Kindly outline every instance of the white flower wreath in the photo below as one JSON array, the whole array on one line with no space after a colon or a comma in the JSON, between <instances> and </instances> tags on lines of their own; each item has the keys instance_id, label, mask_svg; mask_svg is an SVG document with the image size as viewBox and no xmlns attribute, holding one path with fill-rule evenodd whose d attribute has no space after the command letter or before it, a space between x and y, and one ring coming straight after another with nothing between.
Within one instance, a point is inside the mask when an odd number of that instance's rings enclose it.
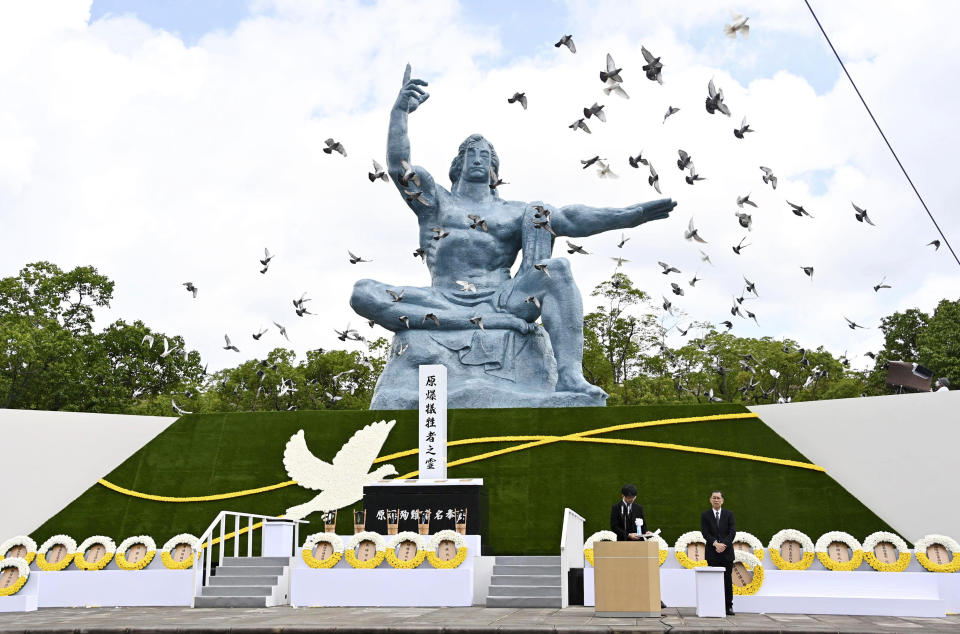
<instances>
[{"instance_id":1,"label":"white flower wreath","mask_svg":"<svg viewBox=\"0 0 960 634\"><path fill-rule=\"evenodd\" d=\"M783 529L772 536L767 547L774 565L783 570L805 570L810 567L816 555L815 545L808 535L795 529ZM800 562L792 563L783 559L780 553L782 546L786 541L793 541L799 543L803 550L803 556Z\"/></svg>"},{"instance_id":2,"label":"white flower wreath","mask_svg":"<svg viewBox=\"0 0 960 634\"><path fill-rule=\"evenodd\" d=\"M100 535L96 535L87 538L78 546L74 558L74 563L76 567L82 570L92 570L90 571L102 570L112 560L116 550L116 545L113 539ZM102 545L105 550L104 554L96 561L88 561L85 559L87 550L96 545Z\"/></svg>"},{"instance_id":3,"label":"white flower wreath","mask_svg":"<svg viewBox=\"0 0 960 634\"><path fill-rule=\"evenodd\" d=\"M153 559L156 553L156 542L149 536L141 535L139 536L132 536L123 540L117 548L115 558L118 567L123 570L141 570L147 566ZM127 561L126 554L129 549L138 544L143 544L147 551L144 557L136 563L131 563Z\"/></svg>"},{"instance_id":4,"label":"white flower wreath","mask_svg":"<svg viewBox=\"0 0 960 634\"><path fill-rule=\"evenodd\" d=\"M877 531L866 537L862 546L865 558L871 567L880 572L899 572L905 570L909 563L911 556L908 546L904 540L895 534L885 531ZM884 563L878 560L874 551L875 547L882 542L888 542L896 548L898 556L897 561L892 563Z\"/></svg>"},{"instance_id":5,"label":"white flower wreath","mask_svg":"<svg viewBox=\"0 0 960 634\"><path fill-rule=\"evenodd\" d=\"M363 531L352 536L345 548L344 555L348 563L354 568L366 569L375 568L382 562L385 557L386 544L382 536L372 531ZM371 541L375 544L376 553L375 557L367 561L360 561L356 559L356 547L363 541Z\"/></svg>"},{"instance_id":6,"label":"white flower wreath","mask_svg":"<svg viewBox=\"0 0 960 634\"><path fill-rule=\"evenodd\" d=\"M161 555L161 559L167 569L187 569L191 567L198 558L202 545L199 539L193 535L184 533L171 537L163 546ZM190 546L192 552L190 557L182 562L176 562L172 558L169 552L181 543L185 543Z\"/></svg>"},{"instance_id":7,"label":"white flower wreath","mask_svg":"<svg viewBox=\"0 0 960 634\"><path fill-rule=\"evenodd\" d=\"M617 537L614 532L607 530L601 530L593 534L584 541L584 556L587 562L592 566L594 566L594 543L601 541L617 541Z\"/></svg>"},{"instance_id":8,"label":"white flower wreath","mask_svg":"<svg viewBox=\"0 0 960 634\"><path fill-rule=\"evenodd\" d=\"M681 535L677 540L674 547L675 552L675 556L680 564L685 568L692 569L692 568L706 566L707 564L705 559L697 561L690 559L687 554L687 546L692 543L702 543L706 549L706 540L698 529L697 531L690 531Z\"/></svg>"},{"instance_id":9,"label":"white flower wreath","mask_svg":"<svg viewBox=\"0 0 960 634\"><path fill-rule=\"evenodd\" d=\"M745 531L737 531L734 538L733 543L742 542L747 544L751 547L751 552L757 559L762 561L764 554L764 549L761 541L757 537L750 533Z\"/></svg>"},{"instance_id":10,"label":"white flower wreath","mask_svg":"<svg viewBox=\"0 0 960 634\"><path fill-rule=\"evenodd\" d=\"M5 540L0 546L0 560L5 559L8 552L14 547L23 546L27 551L26 555L22 558L31 564L36 555L37 549L37 544L33 539L25 535L21 535Z\"/></svg>"},{"instance_id":11,"label":"white flower wreath","mask_svg":"<svg viewBox=\"0 0 960 634\"><path fill-rule=\"evenodd\" d=\"M914 544L915 548L914 555L924 568L932 572L957 572L960 568L960 544L955 540L945 535L931 534L923 537ZM940 564L932 562L927 555L927 549L934 544L941 545L951 553L952 561L945 564Z\"/></svg>"},{"instance_id":12,"label":"white flower wreath","mask_svg":"<svg viewBox=\"0 0 960 634\"><path fill-rule=\"evenodd\" d=\"M666 559L668 555L669 551L669 545L659 534L655 534L654 538L658 543L658 550L659 566L662 566ZM652 538L646 538L649 540Z\"/></svg>"},{"instance_id":13,"label":"white flower wreath","mask_svg":"<svg viewBox=\"0 0 960 634\"><path fill-rule=\"evenodd\" d=\"M19 592L26 583L30 574L30 569L29 564L24 558L14 557L6 558L5 556L0 563L0 571L5 568L14 567L18 570L18 579L14 584L6 588L0 588L0 596L10 596Z\"/></svg>"},{"instance_id":14,"label":"white flower wreath","mask_svg":"<svg viewBox=\"0 0 960 634\"><path fill-rule=\"evenodd\" d=\"M824 567L830 570L839 571L849 571L856 570L863 561L863 547L857 539L848 533L841 531L831 531L819 536L815 546L818 559ZM852 552L851 560L847 562L838 562L830 557L827 548L832 542L839 542L845 544Z\"/></svg>"},{"instance_id":15,"label":"white flower wreath","mask_svg":"<svg viewBox=\"0 0 960 634\"><path fill-rule=\"evenodd\" d=\"M764 570L760 559L754 555L748 552L735 550L735 563L739 562L749 571L753 571L753 577L750 583L745 586L732 585L734 594L743 595L751 595L756 593L762 585L764 577Z\"/></svg>"},{"instance_id":16,"label":"white flower wreath","mask_svg":"<svg viewBox=\"0 0 960 634\"><path fill-rule=\"evenodd\" d=\"M387 561L392 567L400 569L410 569L418 567L426 557L426 551L424 547L425 538L417 533L410 531L403 531L391 537L387 543L387 547L385 553ZM396 556L396 547L406 541L413 542L417 547L417 552L413 559L406 561L401 561Z\"/></svg>"},{"instance_id":17,"label":"white flower wreath","mask_svg":"<svg viewBox=\"0 0 960 634\"><path fill-rule=\"evenodd\" d=\"M466 557L467 553L467 544L465 538L461 535L452 530L446 529L438 532L432 536L428 543L426 551L426 556L431 565L435 568L444 569L452 569L458 567L462 564ZM443 561L437 557L436 551L440 543L447 540L452 541L457 549L457 554L454 559Z\"/></svg>"},{"instance_id":18,"label":"white flower wreath","mask_svg":"<svg viewBox=\"0 0 960 634\"><path fill-rule=\"evenodd\" d=\"M342 557L344 552L344 547L342 539L334 533L319 532L308 536L302 548L302 557L307 565L313 568L330 568L336 565ZM332 547L333 551L331 555L325 559L321 560L314 557L313 552L316 546L322 542L329 543Z\"/></svg>"},{"instance_id":19,"label":"white flower wreath","mask_svg":"<svg viewBox=\"0 0 960 634\"><path fill-rule=\"evenodd\" d=\"M595 542L600 541L617 541L617 536L613 531L605 530L596 532L586 539L584 543L584 549L592 549Z\"/></svg>"},{"instance_id":20,"label":"white flower wreath","mask_svg":"<svg viewBox=\"0 0 960 634\"><path fill-rule=\"evenodd\" d=\"M57 571L62 570L68 566L72 561L75 555L77 548L77 544L75 540L69 536L60 534L52 536L48 539L38 548L36 561L39 568L45 571ZM61 545L65 547L67 551L67 556L59 562L55 564L49 564L46 560L46 554L56 545Z\"/></svg>"}]
</instances>

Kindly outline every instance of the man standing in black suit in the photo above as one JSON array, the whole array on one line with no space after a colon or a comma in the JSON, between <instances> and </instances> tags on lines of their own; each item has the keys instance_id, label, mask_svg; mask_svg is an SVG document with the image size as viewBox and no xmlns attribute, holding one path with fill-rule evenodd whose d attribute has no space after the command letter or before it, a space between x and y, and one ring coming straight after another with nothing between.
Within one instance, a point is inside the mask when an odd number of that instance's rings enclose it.
<instances>
[{"instance_id":1,"label":"man standing in black suit","mask_svg":"<svg viewBox=\"0 0 960 634\"><path fill-rule=\"evenodd\" d=\"M644 540L644 533L650 533L646 529L646 525L642 506L636 502L638 491L635 485L626 484L621 488L622 500L612 507L610 519L610 528L617 536L617 541ZM638 518L642 521L638 530L636 522Z\"/></svg>"},{"instance_id":2,"label":"man standing in black suit","mask_svg":"<svg viewBox=\"0 0 960 634\"><path fill-rule=\"evenodd\" d=\"M713 490L710 497L711 509L704 511L701 515L701 532L706 542L706 559L709 566L718 566L724 568L724 584L726 611L727 615L734 615L732 595L732 570L735 556L733 543L736 533L734 514L727 510L721 509L724 501L722 492L718 490Z\"/></svg>"}]
</instances>

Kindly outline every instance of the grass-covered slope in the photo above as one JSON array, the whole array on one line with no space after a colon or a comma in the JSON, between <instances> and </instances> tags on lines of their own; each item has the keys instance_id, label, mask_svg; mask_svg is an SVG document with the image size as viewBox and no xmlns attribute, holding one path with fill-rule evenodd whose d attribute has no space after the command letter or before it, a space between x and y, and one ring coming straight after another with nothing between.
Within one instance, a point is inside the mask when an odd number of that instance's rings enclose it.
<instances>
[{"instance_id":1,"label":"grass-covered slope","mask_svg":"<svg viewBox=\"0 0 960 634\"><path fill-rule=\"evenodd\" d=\"M788 527L803 530L814 539L827 530L845 530L860 538L889 527L827 474L811 470L740 459L657 448L577 442L557 442L450 468L449 477L483 477L489 496L489 543L496 554L554 554L558 551L563 507L571 507L587 519L586 533L608 528L609 509L619 498L619 488L625 481L637 484L649 527L659 527L669 543L684 531L699 528L699 517L713 488L724 490L727 508L735 512L738 526L766 542L775 531ZM417 412L325 411L190 415L180 419L104 478L113 483L138 492L169 496L197 496L251 489L289 480L282 463L283 448L291 435L304 428L308 445L317 456L328 461L359 426L385 418L398 420L381 456L417 447ZM138 499L95 485L31 534L39 542L61 531L80 539L98 533L121 539L129 535L150 534L160 543L178 532L200 533L221 509L273 515L312 498L317 492L293 486L225 501L170 503ZM556 409L459 410L449 412L449 440L510 435L561 435L630 422L747 411L740 406L721 405ZM805 462L806 458L760 420L752 419L687 423L611 432L597 436L697 446ZM517 444L498 442L450 447L450 461ZM401 475L417 469L416 455L391 460ZM351 514L340 511L338 533L352 533ZM319 516L312 515L308 533L323 529Z\"/></svg>"}]
</instances>

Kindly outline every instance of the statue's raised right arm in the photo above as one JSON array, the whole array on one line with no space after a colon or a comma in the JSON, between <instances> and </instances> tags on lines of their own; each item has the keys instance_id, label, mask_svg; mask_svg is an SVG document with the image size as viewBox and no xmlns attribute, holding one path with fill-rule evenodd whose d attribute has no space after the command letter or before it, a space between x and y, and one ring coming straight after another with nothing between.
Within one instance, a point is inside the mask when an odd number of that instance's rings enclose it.
<instances>
[{"instance_id":1,"label":"statue's raised right arm","mask_svg":"<svg viewBox=\"0 0 960 634\"><path fill-rule=\"evenodd\" d=\"M416 110L430 95L421 87L427 85L426 81L411 77L411 66L407 64L404 74L402 86L391 113L388 135L387 154L387 164L389 173L408 205L417 213L434 208L436 204L435 180L424 168L417 166L412 167L415 177L406 170L403 163L410 165L410 144L408 134L408 115Z\"/></svg>"}]
</instances>

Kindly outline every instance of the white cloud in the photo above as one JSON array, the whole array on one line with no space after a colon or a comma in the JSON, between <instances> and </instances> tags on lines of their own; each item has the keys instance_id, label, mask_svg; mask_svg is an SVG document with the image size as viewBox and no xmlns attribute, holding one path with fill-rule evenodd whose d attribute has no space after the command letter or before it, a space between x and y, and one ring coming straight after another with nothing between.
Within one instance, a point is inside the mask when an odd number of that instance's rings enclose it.
<instances>
[{"instance_id":1,"label":"white cloud","mask_svg":"<svg viewBox=\"0 0 960 634\"><path fill-rule=\"evenodd\" d=\"M657 300L670 287L655 261L674 262L687 280L698 268L704 281L675 303L696 319L724 320L744 274L757 282L761 298L750 303L762 327L735 319L737 334L785 336L855 354L880 346L878 330L849 332L841 315L875 326L881 316L916 305L930 311L940 297L960 297L960 278L947 253L922 247L936 235L845 80L819 97L805 79L785 71L739 86L729 72L740 58L760 59L777 42L762 30L809 35L812 46L824 46L809 17L794 4L743 3L755 31L750 40L728 41L719 33L727 11L689 3L572 5L578 54L545 43L540 54L481 71L474 60L507 46L489 30L465 24L456 3L385 2L375 4L278 2L262 6L231 33L210 33L192 47L127 15L86 24L90 3L68 3L60 13L22 3L0 26L0 144L1 274L10 276L30 260L49 259L65 267L90 263L117 281L116 300L100 321L141 318L155 328L182 335L216 368L287 343L274 331L255 343L248 334L275 319L288 327L296 350L338 346L332 328L364 323L346 304L354 281L365 276L400 285L428 285L427 269L411 255L417 240L416 221L392 186L366 179L371 157L383 161L388 116L407 60L430 85L431 99L409 119L413 158L446 186L449 162L464 136L481 131L497 146L507 199L618 206L658 197L625 158L643 148L662 176L665 194L681 202L671 219L634 229L622 253L614 247L620 232L584 239L591 256L570 256L588 309L590 290L613 271L612 255L630 258L625 271ZM958 61L951 48L951 3L909 13L897 7L881 13L823 4L816 8L948 236L960 234L951 203L960 194L948 158L960 135L952 123ZM623 65L629 102L602 95L597 74L608 51ZM744 234L733 215L735 196L750 191L760 206L743 256L730 250ZM594 100L607 104L609 122L592 124L592 136L566 128ZM734 117L708 116L702 104L711 76L723 88ZM717 267L701 267L696 247L681 240L689 217L694 215ZM640 43L664 57L664 87L642 77ZM674 164L678 147L690 151L706 181L690 188ZM620 180L601 181L578 160L596 154L610 158ZM290 301L307 290L317 317L296 318ZM760 182L759 164L775 168L781 183L775 192ZM731 133L745 113L757 132L741 143ZM330 135L346 144L348 159L319 151ZM878 227L855 223L850 200L868 208ZM825 193L804 180L812 170L830 170ZM715 47L689 38L713 23L719 36ZM531 104L526 112L504 100L516 90L526 90ZM264 245L277 254L267 276L257 273ZM795 218L783 199L804 204L817 218ZM229 332L244 354L221 351L223 332ZM370 264L348 265L346 249L376 260ZM872 287L885 273L895 288L874 294ZM196 301L179 285L189 279L201 288ZM812 283L799 270L809 263L817 268ZM668 104L682 111L661 125Z\"/></svg>"}]
</instances>

